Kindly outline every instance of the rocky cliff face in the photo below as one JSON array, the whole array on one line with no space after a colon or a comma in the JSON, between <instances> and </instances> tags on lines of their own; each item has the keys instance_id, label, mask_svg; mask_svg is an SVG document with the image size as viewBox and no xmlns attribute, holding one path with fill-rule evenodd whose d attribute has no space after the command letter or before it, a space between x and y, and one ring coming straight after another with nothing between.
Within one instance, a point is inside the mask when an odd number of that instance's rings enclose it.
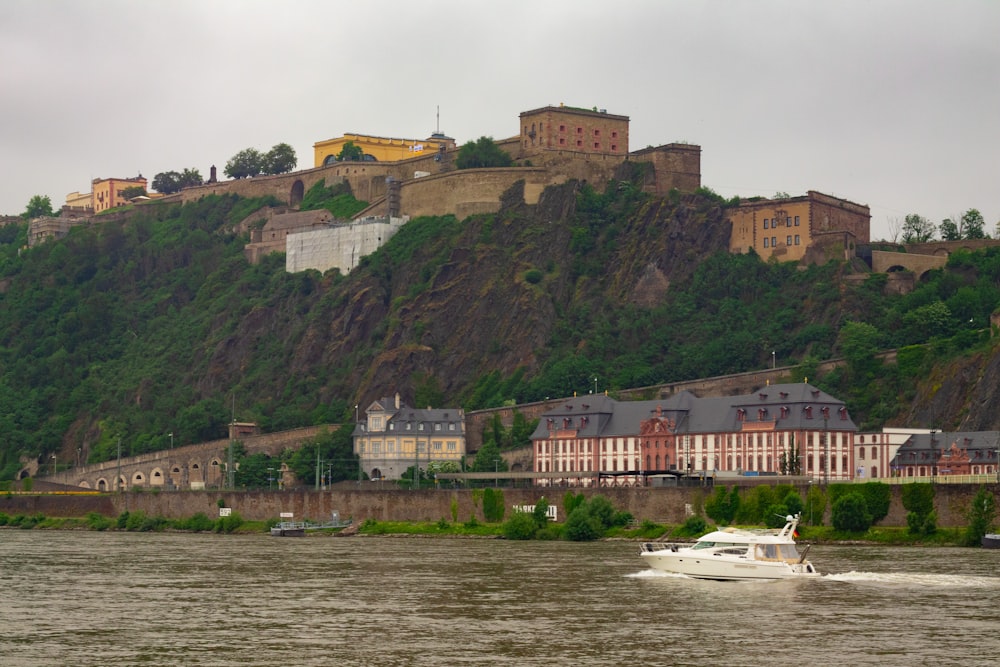
<instances>
[{"instance_id":1,"label":"rocky cliff face","mask_svg":"<svg viewBox=\"0 0 1000 667\"><path fill-rule=\"evenodd\" d=\"M609 253L604 275L582 279L574 275L573 229L566 221L574 217L580 182L547 189L537 205L527 206L517 185L504 196L501 213L448 223L448 235L425 242L414 239L404 262L391 261L377 254L367 260L347 278L324 280L324 296L308 304L313 316L305 329L295 329L295 296L283 307L263 307L249 311L238 331L218 343L212 353L212 367L227 376L253 366L254 358L275 334L291 337L289 373L298 379L313 377L320 393L356 393L361 404L396 391L412 397L416 382L431 382L444 396L462 396L481 374L497 371L505 377L522 368L528 375L540 366L539 351L545 348L562 317L601 294L651 307L664 295L672 281L688 276L703 256L728 248L729 224L720 208L695 197L675 205L663 199L649 200L631 221ZM419 236L427 221L410 222L398 235Z\"/></svg>"},{"instance_id":2,"label":"rocky cliff face","mask_svg":"<svg viewBox=\"0 0 1000 667\"><path fill-rule=\"evenodd\" d=\"M917 387L917 394L910 411L905 420L906 425L915 427L936 428L959 431L979 431L1000 430L1000 373L1000 349L995 348L991 351L959 358L949 363L940 365L933 376L928 378Z\"/></svg>"}]
</instances>

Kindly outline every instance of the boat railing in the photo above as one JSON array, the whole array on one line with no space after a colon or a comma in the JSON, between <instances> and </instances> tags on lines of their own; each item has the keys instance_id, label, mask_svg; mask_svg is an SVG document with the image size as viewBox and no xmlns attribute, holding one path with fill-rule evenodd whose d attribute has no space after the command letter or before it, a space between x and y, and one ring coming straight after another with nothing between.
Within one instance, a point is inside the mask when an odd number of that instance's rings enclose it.
<instances>
[{"instance_id":1,"label":"boat railing","mask_svg":"<svg viewBox=\"0 0 1000 667\"><path fill-rule=\"evenodd\" d=\"M682 547L689 547L690 544L673 543L665 542L647 542L641 544L641 552L645 552L649 553L661 551L671 551L675 552Z\"/></svg>"}]
</instances>

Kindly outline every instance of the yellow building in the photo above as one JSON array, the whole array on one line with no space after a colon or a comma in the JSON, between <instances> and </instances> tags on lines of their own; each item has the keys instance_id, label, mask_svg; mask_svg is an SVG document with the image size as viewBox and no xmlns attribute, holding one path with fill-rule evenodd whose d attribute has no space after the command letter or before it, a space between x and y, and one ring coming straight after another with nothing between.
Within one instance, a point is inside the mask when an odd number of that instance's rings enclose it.
<instances>
[{"instance_id":1,"label":"yellow building","mask_svg":"<svg viewBox=\"0 0 1000 667\"><path fill-rule=\"evenodd\" d=\"M314 165L318 167L334 164L345 145L350 142L362 150L364 161L393 162L419 157L424 157L455 148L455 139L437 133L425 140L381 137L349 133L341 137L318 142L314 144Z\"/></svg>"},{"instance_id":2,"label":"yellow building","mask_svg":"<svg viewBox=\"0 0 1000 667\"><path fill-rule=\"evenodd\" d=\"M124 206L130 202L122 196L122 192L128 188L141 187L145 190L147 189L147 181L141 174L135 178L118 178L96 179L92 181L91 195L93 212L97 213L117 207Z\"/></svg>"},{"instance_id":3,"label":"yellow building","mask_svg":"<svg viewBox=\"0 0 1000 667\"><path fill-rule=\"evenodd\" d=\"M73 192L66 195L65 207L71 211L86 212L91 211L93 202L92 193L88 192L87 193Z\"/></svg>"},{"instance_id":4,"label":"yellow building","mask_svg":"<svg viewBox=\"0 0 1000 667\"><path fill-rule=\"evenodd\" d=\"M773 256L780 261L800 261L810 246L826 236L849 234L855 243L868 243L870 239L870 210L868 206L833 197L811 190L805 196L740 202L740 206L730 210L728 217L732 225L730 244L730 253L745 253L752 249L764 260Z\"/></svg>"}]
</instances>

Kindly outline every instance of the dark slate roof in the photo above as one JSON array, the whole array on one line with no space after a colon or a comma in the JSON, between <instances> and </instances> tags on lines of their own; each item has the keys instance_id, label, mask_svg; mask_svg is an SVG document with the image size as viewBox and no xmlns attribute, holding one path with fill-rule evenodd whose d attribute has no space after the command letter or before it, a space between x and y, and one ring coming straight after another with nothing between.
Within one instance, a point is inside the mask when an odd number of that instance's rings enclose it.
<instances>
[{"instance_id":1,"label":"dark slate roof","mask_svg":"<svg viewBox=\"0 0 1000 667\"><path fill-rule=\"evenodd\" d=\"M549 436L550 428L560 429L568 418L569 427L578 431L578 437L609 437L639 434L641 422L659 413L674 420L679 433L702 433L735 432L740 431L740 410L744 411L742 422L777 421L777 429L819 429L823 427L823 407L828 408L826 427L830 430L857 431L856 427L842 402L807 383L769 385L751 394L737 396L700 398L685 390L666 399L620 402L603 395L589 395L569 399L558 407L543 414L531 439L543 439ZM783 417L781 407L789 408Z\"/></svg>"},{"instance_id":2,"label":"dark slate roof","mask_svg":"<svg viewBox=\"0 0 1000 667\"><path fill-rule=\"evenodd\" d=\"M996 451L1000 445L1000 431L987 431L983 432L936 432L928 434L913 434L898 448L897 457L906 452L924 452L934 450L942 451L949 450L954 443L958 448L970 451L983 450Z\"/></svg>"}]
</instances>

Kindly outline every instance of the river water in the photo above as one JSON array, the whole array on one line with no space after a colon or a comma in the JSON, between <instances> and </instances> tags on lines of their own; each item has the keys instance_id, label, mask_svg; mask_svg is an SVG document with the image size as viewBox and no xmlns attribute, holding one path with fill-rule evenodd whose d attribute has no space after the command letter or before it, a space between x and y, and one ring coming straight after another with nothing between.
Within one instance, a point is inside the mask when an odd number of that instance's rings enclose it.
<instances>
[{"instance_id":1,"label":"river water","mask_svg":"<svg viewBox=\"0 0 1000 667\"><path fill-rule=\"evenodd\" d=\"M436 538L352 537L273 538L268 536L2 530L0 534L0 666L189 665L220 666L273 665L756 665L988 665L1000 654L1000 550L902 547L814 547L808 556L824 575L814 580L767 583L725 583L694 580L645 570L635 542L568 543Z\"/></svg>"}]
</instances>

